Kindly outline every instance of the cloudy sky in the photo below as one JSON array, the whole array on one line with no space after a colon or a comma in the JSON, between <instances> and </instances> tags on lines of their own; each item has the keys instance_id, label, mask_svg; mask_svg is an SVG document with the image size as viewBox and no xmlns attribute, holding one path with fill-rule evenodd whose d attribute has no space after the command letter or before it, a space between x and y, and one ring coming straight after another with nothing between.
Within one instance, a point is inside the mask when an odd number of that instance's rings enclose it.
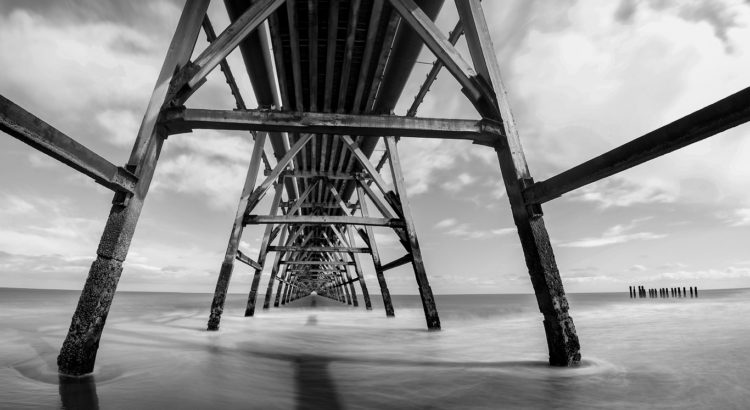
<instances>
[{"instance_id":1,"label":"cloudy sky","mask_svg":"<svg viewBox=\"0 0 750 410\"><path fill-rule=\"evenodd\" d=\"M701 0L541 1L484 1L495 45L532 174L540 181L750 85L750 2ZM545 217L566 289L570 292L622 291L633 283L653 287L680 285L719 288L750 286L750 126L744 125L546 204ZM117 164L125 163L182 6L182 1L0 0L0 93ZM532 290L492 149L466 143L431 140L402 140L401 147L410 197L432 287L436 293L526 293ZM252 145L246 133L200 131L171 137L166 143L119 286L125 290L211 292L222 260ZM0 132L0 287L81 288L93 258L113 196L109 191L16 140ZM465 118L477 117L451 77L443 72L418 115ZM214 73L190 102L195 107L231 108L234 104L223 80ZM404 267L386 273L392 293L413 294L417 290L410 268ZM418 63L397 113L404 113L429 65ZM402 255L393 235L385 231L378 234L386 261ZM230 292L248 292L251 271L237 264ZM236 52L229 58L248 101L252 102L249 83ZM222 2L214 1L209 11L217 30L228 24ZM447 32L457 20L453 4L449 0L437 24ZM258 230L247 230L241 248L250 255L257 256ZM378 289L368 262L366 282L373 293ZM432 63L430 52L423 52L419 62Z\"/></svg>"}]
</instances>

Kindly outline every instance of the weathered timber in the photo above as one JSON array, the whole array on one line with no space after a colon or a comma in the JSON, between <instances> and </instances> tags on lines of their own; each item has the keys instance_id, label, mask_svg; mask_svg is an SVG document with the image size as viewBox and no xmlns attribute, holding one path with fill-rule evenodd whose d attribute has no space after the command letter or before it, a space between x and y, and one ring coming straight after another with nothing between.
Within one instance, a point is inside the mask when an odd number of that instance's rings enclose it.
<instances>
[{"instance_id":1,"label":"weathered timber","mask_svg":"<svg viewBox=\"0 0 750 410\"><path fill-rule=\"evenodd\" d=\"M208 129L299 132L298 133L376 136L398 135L404 137L468 140L483 144L492 144L496 142L497 135L503 131L497 124L491 121L409 117L390 115L359 115L334 113L292 112L260 109L252 110L219 110L176 108L165 112L164 123L171 133L180 133L195 129Z\"/></svg>"},{"instance_id":2,"label":"weathered timber","mask_svg":"<svg viewBox=\"0 0 750 410\"><path fill-rule=\"evenodd\" d=\"M365 247L341 247L343 246L335 247L311 246L269 246L269 252L339 252L362 253L370 253L370 249Z\"/></svg>"},{"instance_id":3,"label":"weathered timber","mask_svg":"<svg viewBox=\"0 0 750 410\"><path fill-rule=\"evenodd\" d=\"M246 306L245 315L247 317L253 316L254 314L257 297L257 293L263 268L268 250L271 234L273 230L273 225L267 225L265 229L259 252L258 261L259 268L255 270ZM284 190L281 181L275 185L275 194L271 205L270 214L274 215L278 212L279 204Z\"/></svg>"},{"instance_id":4,"label":"weathered timber","mask_svg":"<svg viewBox=\"0 0 750 410\"><path fill-rule=\"evenodd\" d=\"M322 225L336 224L357 225L383 226L390 227L404 227L404 221L394 218L357 217L322 215L296 215L290 216L286 215L280 216L254 215L248 215L243 222L247 225L256 224L299 224Z\"/></svg>"},{"instance_id":5,"label":"weathered timber","mask_svg":"<svg viewBox=\"0 0 750 410\"><path fill-rule=\"evenodd\" d=\"M381 265L379 254L372 227L366 226L365 229L367 240L371 250L371 256L378 281L385 311L387 317L394 317L395 315L390 294ZM358 184L357 189L362 216L367 216L369 215L362 186Z\"/></svg>"},{"instance_id":6,"label":"weathered timber","mask_svg":"<svg viewBox=\"0 0 750 410\"><path fill-rule=\"evenodd\" d=\"M502 123L505 131L501 137L502 142L496 149L505 186L539 308L544 317L544 325L549 351L550 365L567 366L580 362L580 346L573 321L568 312L569 307L550 241L541 213L541 209L530 210L526 205L522 192L524 185L531 177L514 120L507 99L486 21L479 0L457 0L456 3L474 66L493 98L471 100L477 110L485 116Z\"/></svg>"},{"instance_id":7,"label":"weathered timber","mask_svg":"<svg viewBox=\"0 0 750 410\"><path fill-rule=\"evenodd\" d=\"M462 87L462 91L473 101L481 98L484 92L476 81L477 74L471 66L464 60L460 54L424 11L411 0L390 0L391 3L408 25L421 37L425 44L447 68Z\"/></svg>"},{"instance_id":8,"label":"weathered timber","mask_svg":"<svg viewBox=\"0 0 750 410\"><path fill-rule=\"evenodd\" d=\"M526 188L523 193L527 203L543 203L586 185L605 178L727 130L750 121L750 86L738 92L642 136L608 152L543 181L535 183Z\"/></svg>"},{"instance_id":9,"label":"weathered timber","mask_svg":"<svg viewBox=\"0 0 750 410\"><path fill-rule=\"evenodd\" d=\"M395 137L385 137L386 147L389 153L391 173L395 189L399 200L405 223L405 228L408 238L409 250L412 256L412 263L424 311L428 329L433 330L440 330L440 321L434 298L425 269L420 247L415 228L406 192L404 179L396 142Z\"/></svg>"},{"instance_id":10,"label":"weathered timber","mask_svg":"<svg viewBox=\"0 0 750 410\"><path fill-rule=\"evenodd\" d=\"M187 63L199 34L202 21L208 6L209 0L187 0L145 113L128 163L138 180L132 195L125 204L119 194L116 194L97 252L97 258L92 264L69 329L57 359L59 373L69 375L83 375L93 371L99 344L103 330L122 270L122 263L126 258L139 216L152 179L163 142L166 137L161 128L156 126L156 119L167 98L169 84L175 70Z\"/></svg>"},{"instance_id":11,"label":"weathered timber","mask_svg":"<svg viewBox=\"0 0 750 410\"><path fill-rule=\"evenodd\" d=\"M264 298L263 309L269 309L270 305L270 302L273 290L274 281L277 280L278 273L281 266L282 253L276 253L275 258L270 277L268 281L266 292ZM282 230L280 240L279 238L279 243L285 243L286 240L287 230Z\"/></svg>"},{"instance_id":12,"label":"weathered timber","mask_svg":"<svg viewBox=\"0 0 750 410\"><path fill-rule=\"evenodd\" d=\"M243 221L245 213L259 173L261 157L266 139L266 133L260 133L257 137L255 141L247 174L231 231L224 260L221 266L211 307L211 311L208 324L208 330L213 331L218 329L226 298L226 295L234 266L233 261L236 256L240 240L244 227Z\"/></svg>"},{"instance_id":13,"label":"weathered timber","mask_svg":"<svg viewBox=\"0 0 750 410\"><path fill-rule=\"evenodd\" d=\"M280 264L293 265L313 265L318 266L322 265L341 266L353 266L355 262L337 261L280 261Z\"/></svg>"},{"instance_id":14,"label":"weathered timber","mask_svg":"<svg viewBox=\"0 0 750 410\"><path fill-rule=\"evenodd\" d=\"M401 266L408 263L412 262L412 255L410 254L406 254L399 258L383 265L381 269L385 271Z\"/></svg>"},{"instance_id":15,"label":"weathered timber","mask_svg":"<svg viewBox=\"0 0 750 410\"><path fill-rule=\"evenodd\" d=\"M204 82L207 75L237 47L241 41L260 25L274 11L286 0L259 0L222 32L194 61L183 68L176 74L177 82L173 87L182 94L178 99L178 103L182 103L194 90ZM183 87L187 89L182 91Z\"/></svg>"},{"instance_id":16,"label":"weathered timber","mask_svg":"<svg viewBox=\"0 0 750 410\"><path fill-rule=\"evenodd\" d=\"M0 96L0 130L71 167L102 185L115 191L127 192L131 195L134 191L138 178L126 169L116 166L94 152L1 95Z\"/></svg>"},{"instance_id":17,"label":"weathered timber","mask_svg":"<svg viewBox=\"0 0 750 410\"><path fill-rule=\"evenodd\" d=\"M325 177L326 179L335 180L339 179L348 180L353 180L356 178L355 174L338 173L334 172L326 171L311 171L291 170L287 170L282 173L282 177L293 178L316 178Z\"/></svg>"},{"instance_id":18,"label":"weathered timber","mask_svg":"<svg viewBox=\"0 0 750 410\"><path fill-rule=\"evenodd\" d=\"M444 66L443 62L439 58L434 62L430 71L427 75L417 94L414 99L413 103L407 111L407 116L416 116L417 110L436 79L439 73ZM454 46L457 42L463 33L463 25L459 19L454 29L450 33L448 39L449 43Z\"/></svg>"},{"instance_id":19,"label":"weathered timber","mask_svg":"<svg viewBox=\"0 0 750 410\"><path fill-rule=\"evenodd\" d=\"M357 277L359 281L363 296L363 299L365 303L366 310L372 310L372 306L370 297L368 289L366 284L364 278L363 272L361 268L361 264L359 259L359 255L355 253L349 253L349 258L353 261L354 265L354 270ZM354 235L351 229L346 229L349 236L349 244L354 244ZM359 229L358 232L362 233Z\"/></svg>"},{"instance_id":20,"label":"weathered timber","mask_svg":"<svg viewBox=\"0 0 750 410\"><path fill-rule=\"evenodd\" d=\"M237 250L237 252L236 259L255 269L262 269L262 266L247 256L239 250Z\"/></svg>"}]
</instances>

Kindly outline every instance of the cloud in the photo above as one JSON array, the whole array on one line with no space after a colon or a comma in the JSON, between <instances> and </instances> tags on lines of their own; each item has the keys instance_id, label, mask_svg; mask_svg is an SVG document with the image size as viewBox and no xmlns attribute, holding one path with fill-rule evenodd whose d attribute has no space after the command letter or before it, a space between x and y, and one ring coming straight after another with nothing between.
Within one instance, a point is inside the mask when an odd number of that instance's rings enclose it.
<instances>
[{"instance_id":1,"label":"cloud","mask_svg":"<svg viewBox=\"0 0 750 410\"><path fill-rule=\"evenodd\" d=\"M665 272L659 274L653 277L653 280L687 280L710 279L739 279L750 278L750 267L740 267L730 266L723 269L686 270L680 270Z\"/></svg>"},{"instance_id":2,"label":"cloud","mask_svg":"<svg viewBox=\"0 0 750 410\"><path fill-rule=\"evenodd\" d=\"M476 229L465 223L458 224L456 220L452 218L450 218L439 222L435 227L442 230L444 234L457 237L466 240L470 240L483 239L502 236L516 232L516 228L480 229Z\"/></svg>"},{"instance_id":3,"label":"cloud","mask_svg":"<svg viewBox=\"0 0 750 410\"><path fill-rule=\"evenodd\" d=\"M460 173L455 179L444 182L441 185L442 188L452 193L456 193L467 187L475 182L477 178L467 173Z\"/></svg>"},{"instance_id":4,"label":"cloud","mask_svg":"<svg viewBox=\"0 0 750 410\"><path fill-rule=\"evenodd\" d=\"M449 218L439 221L436 225L435 223L435 228L440 229L447 228L453 226L457 224L457 220L454 218Z\"/></svg>"},{"instance_id":5,"label":"cloud","mask_svg":"<svg viewBox=\"0 0 750 410\"><path fill-rule=\"evenodd\" d=\"M170 139L157 169L152 191L157 192L180 192L200 197L215 209L236 209L237 203L246 175L253 144L249 135L234 135L211 131L191 135L177 135ZM261 171L257 183L262 181L263 176Z\"/></svg>"},{"instance_id":6,"label":"cloud","mask_svg":"<svg viewBox=\"0 0 750 410\"><path fill-rule=\"evenodd\" d=\"M675 187L664 184L657 180L636 182L615 176L608 179L599 181L567 194L563 197L572 201L589 202L597 204L600 208L605 209L613 207L628 207L637 204L666 203L676 202L677 195Z\"/></svg>"},{"instance_id":7,"label":"cloud","mask_svg":"<svg viewBox=\"0 0 750 410\"><path fill-rule=\"evenodd\" d=\"M606 246L616 244L624 243L637 240L651 240L665 238L667 234L658 234L650 232L630 232L637 224L646 219L637 219L626 225L616 225L608 229L599 237L590 237L579 240L563 243L559 245L563 247L586 248Z\"/></svg>"},{"instance_id":8,"label":"cloud","mask_svg":"<svg viewBox=\"0 0 750 410\"><path fill-rule=\"evenodd\" d=\"M733 210L730 215L725 215L727 214L720 215L727 224L732 227L750 226L750 208L742 208Z\"/></svg>"}]
</instances>

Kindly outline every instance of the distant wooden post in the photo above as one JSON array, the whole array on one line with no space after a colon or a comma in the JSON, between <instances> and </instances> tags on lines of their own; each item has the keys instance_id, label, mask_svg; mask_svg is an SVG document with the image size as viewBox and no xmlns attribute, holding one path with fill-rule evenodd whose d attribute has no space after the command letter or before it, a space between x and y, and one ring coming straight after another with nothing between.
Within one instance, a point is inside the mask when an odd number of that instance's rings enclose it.
<instances>
[{"instance_id":1,"label":"distant wooden post","mask_svg":"<svg viewBox=\"0 0 750 410\"><path fill-rule=\"evenodd\" d=\"M209 0L187 0L139 130L127 167L137 176L138 180L132 196L128 197L121 193L116 194L97 252L97 258L92 264L68 332L57 359L59 372L68 375L83 375L93 371L100 340L103 330L129 248L155 169L166 134L164 129L157 126L157 119L164 104L168 102L170 85L175 71L188 63L199 33L208 6Z\"/></svg>"}]
</instances>

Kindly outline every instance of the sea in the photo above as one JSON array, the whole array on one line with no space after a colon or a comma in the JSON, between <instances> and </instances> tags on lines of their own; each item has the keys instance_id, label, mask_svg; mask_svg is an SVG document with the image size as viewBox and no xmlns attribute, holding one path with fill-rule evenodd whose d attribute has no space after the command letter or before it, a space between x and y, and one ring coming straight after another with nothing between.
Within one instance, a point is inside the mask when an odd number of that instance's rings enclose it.
<instances>
[{"instance_id":1,"label":"sea","mask_svg":"<svg viewBox=\"0 0 750 410\"><path fill-rule=\"evenodd\" d=\"M258 309L255 317L243 318L246 295L230 295L218 333L205 331L211 294L117 292L105 327L94 374L81 378L62 377L56 372L56 356L66 334L79 291L12 289L0 289L0 409L750 409L750 289L701 291L699 298L631 299L628 293L568 294L572 313L581 343L582 363L570 368L549 367L542 320L533 295L436 295L443 330L427 331L419 296L393 296L396 318L386 318L379 295L373 295L373 310L355 307L317 296L307 296L281 308Z\"/></svg>"}]
</instances>

